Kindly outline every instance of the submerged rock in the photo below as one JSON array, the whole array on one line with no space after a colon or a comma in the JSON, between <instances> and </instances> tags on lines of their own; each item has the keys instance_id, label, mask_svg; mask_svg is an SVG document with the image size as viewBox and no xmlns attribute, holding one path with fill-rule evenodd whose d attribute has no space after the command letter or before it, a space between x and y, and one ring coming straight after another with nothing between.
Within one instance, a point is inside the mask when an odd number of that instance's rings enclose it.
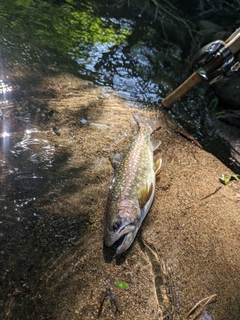
<instances>
[{"instance_id":1,"label":"submerged rock","mask_svg":"<svg viewBox=\"0 0 240 320\"><path fill-rule=\"evenodd\" d=\"M232 75L228 77L224 77L211 86L212 87L216 95L219 99L221 104L224 109L240 109L240 72L236 72L238 73Z\"/></svg>"},{"instance_id":2,"label":"submerged rock","mask_svg":"<svg viewBox=\"0 0 240 320\"><path fill-rule=\"evenodd\" d=\"M234 126L238 128L240 128L240 110L228 110L223 114L218 115L218 119L230 125Z\"/></svg>"}]
</instances>

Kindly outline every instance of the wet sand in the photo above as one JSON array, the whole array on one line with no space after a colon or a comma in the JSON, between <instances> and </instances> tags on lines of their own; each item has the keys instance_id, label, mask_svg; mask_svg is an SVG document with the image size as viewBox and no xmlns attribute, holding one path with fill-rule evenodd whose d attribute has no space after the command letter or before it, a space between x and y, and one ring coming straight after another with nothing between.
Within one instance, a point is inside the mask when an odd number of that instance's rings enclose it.
<instances>
[{"instance_id":1,"label":"wet sand","mask_svg":"<svg viewBox=\"0 0 240 320\"><path fill-rule=\"evenodd\" d=\"M21 209L22 221L16 221L15 216L6 223L2 215L3 235L1 239L1 298L3 309L0 316L4 319L97 319L102 308L100 319L137 319L141 320L170 319L180 320L197 319L231 320L240 318L240 208L240 181L232 181L226 186L219 183L219 177L226 173L231 174L230 170L212 155L199 148L176 132L176 125L163 110L140 109L119 97L110 89L99 87L68 74L57 75L50 76L34 88L34 98L30 95L20 101L30 101L28 107L32 112L32 124L38 128L40 137L54 147L53 161L44 184L37 185L37 198ZM135 241L128 251L115 259L111 258L114 251L103 246L103 232L104 214L112 172L109 156L124 152L136 133L137 127L132 115L137 108L145 118L159 116L162 126L154 135L163 142L153 157L163 159L162 169L157 178L156 191L154 202ZM17 179L2 174L2 191L1 206L13 200ZM114 286L117 281L127 282L128 286L125 290ZM189 311L201 300L213 296L211 300L205 300L188 315ZM9 121L15 125L14 112L10 112ZM109 289L117 302L108 293L101 305L104 293ZM14 166L14 161L9 166Z\"/></svg>"}]
</instances>

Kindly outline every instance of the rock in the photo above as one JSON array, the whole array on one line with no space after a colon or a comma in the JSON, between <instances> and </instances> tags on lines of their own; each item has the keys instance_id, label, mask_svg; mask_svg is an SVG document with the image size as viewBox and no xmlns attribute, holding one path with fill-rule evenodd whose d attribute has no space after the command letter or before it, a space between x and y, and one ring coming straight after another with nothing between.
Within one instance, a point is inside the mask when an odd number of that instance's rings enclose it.
<instances>
[{"instance_id":1,"label":"rock","mask_svg":"<svg viewBox=\"0 0 240 320\"><path fill-rule=\"evenodd\" d=\"M228 110L223 114L221 114L217 116L218 119L232 126L234 126L238 128L240 128L240 110Z\"/></svg>"},{"instance_id":2,"label":"rock","mask_svg":"<svg viewBox=\"0 0 240 320\"><path fill-rule=\"evenodd\" d=\"M240 109L240 76L239 72L229 77L224 77L220 80L216 82L212 85L212 87L217 97L219 98L220 102L224 107L224 109Z\"/></svg>"},{"instance_id":3,"label":"rock","mask_svg":"<svg viewBox=\"0 0 240 320\"><path fill-rule=\"evenodd\" d=\"M200 30L213 30L211 31L216 32L223 31L223 27L219 25L208 20L200 20L199 22L198 20L198 25Z\"/></svg>"},{"instance_id":4,"label":"rock","mask_svg":"<svg viewBox=\"0 0 240 320\"><path fill-rule=\"evenodd\" d=\"M225 40L230 36L231 32L227 31L225 31L223 27L219 25L206 20L200 20L198 23L199 29L198 33L200 34L201 38L200 40L202 45L204 45L216 40Z\"/></svg>"}]
</instances>

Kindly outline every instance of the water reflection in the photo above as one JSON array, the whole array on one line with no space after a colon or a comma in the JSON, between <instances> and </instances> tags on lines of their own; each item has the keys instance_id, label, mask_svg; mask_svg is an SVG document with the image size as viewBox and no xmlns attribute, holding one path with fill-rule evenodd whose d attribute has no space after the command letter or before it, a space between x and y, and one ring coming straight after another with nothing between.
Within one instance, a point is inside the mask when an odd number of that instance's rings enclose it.
<instances>
[{"instance_id":1,"label":"water reflection","mask_svg":"<svg viewBox=\"0 0 240 320\"><path fill-rule=\"evenodd\" d=\"M8 101L10 94L12 90L12 86L7 84L2 80L0 80L0 104L4 104L8 103Z\"/></svg>"},{"instance_id":2,"label":"water reflection","mask_svg":"<svg viewBox=\"0 0 240 320\"><path fill-rule=\"evenodd\" d=\"M81 49L82 47L86 56L76 59L80 67L79 71L81 75L88 76L97 84L105 86L109 86L116 90L116 94L127 100L145 103L158 103L162 96L162 85L152 80L157 77L157 73L162 70L164 76L164 67L158 58L160 48L156 45L152 47L151 40L145 42L137 39L135 45L130 45L127 39L124 42L117 45L113 42L99 42L92 45L88 45L84 48L81 42ZM136 26L133 20L109 18L101 18L104 22L115 24L115 28L120 25L122 29L128 30L130 35ZM152 62L156 61L154 70Z\"/></svg>"},{"instance_id":3,"label":"water reflection","mask_svg":"<svg viewBox=\"0 0 240 320\"><path fill-rule=\"evenodd\" d=\"M81 69L81 73L85 75L92 75L96 83L104 86L109 85L118 92L115 93L127 100L146 103L156 103L161 99L162 93L161 86L150 79L154 74L151 64L150 59L156 59L157 51L158 50L149 48L147 44L141 44L140 46L131 48L129 52L127 48L128 44L127 44L112 48L111 44L107 44L95 45L90 52L90 57L85 60L83 58L78 60L79 64L84 64L83 72ZM108 56L104 58L104 54Z\"/></svg>"},{"instance_id":4,"label":"water reflection","mask_svg":"<svg viewBox=\"0 0 240 320\"><path fill-rule=\"evenodd\" d=\"M1 140L3 157L2 162L2 167L4 167L6 162L6 152L8 151L9 147L9 137L10 139L9 126L8 119L9 118L5 117L5 113L7 112L9 101L12 89L12 86L6 83L2 80L0 80L0 106L1 104L0 111L0 116L2 120L2 124L1 128L0 137Z\"/></svg>"},{"instance_id":5,"label":"water reflection","mask_svg":"<svg viewBox=\"0 0 240 320\"><path fill-rule=\"evenodd\" d=\"M42 133L35 127L30 129L26 129L21 140L13 144L10 153L15 157L14 164L15 162L14 173L15 197L14 201L16 210L23 207L33 201L43 193L44 187L46 187L49 178L47 170L52 167L52 165L54 158L54 154L55 148L49 144L48 140L41 138Z\"/></svg>"},{"instance_id":6,"label":"water reflection","mask_svg":"<svg viewBox=\"0 0 240 320\"><path fill-rule=\"evenodd\" d=\"M2 106L2 119L0 126L1 159L1 179L4 183L1 188L4 201L2 206L5 216L9 209L10 216L13 211L17 211L33 202L43 193L44 187L48 184L49 178L48 170L53 166L55 147L51 145L44 135L46 134L31 124L31 110L25 106L19 107L16 114L12 100L6 100L6 95L12 91L12 86L2 83L1 99ZM11 99L9 94L8 99Z\"/></svg>"},{"instance_id":7,"label":"water reflection","mask_svg":"<svg viewBox=\"0 0 240 320\"><path fill-rule=\"evenodd\" d=\"M3 131L1 135L2 140L2 144L3 156L4 157L7 150L8 150L9 146L9 139L10 135L8 131L8 127L6 123L4 121L3 130Z\"/></svg>"}]
</instances>

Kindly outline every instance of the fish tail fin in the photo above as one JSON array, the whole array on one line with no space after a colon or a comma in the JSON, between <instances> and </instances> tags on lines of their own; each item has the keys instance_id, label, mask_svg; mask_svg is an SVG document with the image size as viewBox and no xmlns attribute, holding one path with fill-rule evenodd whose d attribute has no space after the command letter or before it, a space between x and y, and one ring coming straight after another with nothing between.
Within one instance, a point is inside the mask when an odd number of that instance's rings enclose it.
<instances>
[{"instance_id":1,"label":"fish tail fin","mask_svg":"<svg viewBox=\"0 0 240 320\"><path fill-rule=\"evenodd\" d=\"M143 126L148 127L151 134L157 130L161 127L161 123L160 123L159 119L155 119L145 118L141 115L139 113L135 113L134 116L134 118L140 128Z\"/></svg>"}]
</instances>

